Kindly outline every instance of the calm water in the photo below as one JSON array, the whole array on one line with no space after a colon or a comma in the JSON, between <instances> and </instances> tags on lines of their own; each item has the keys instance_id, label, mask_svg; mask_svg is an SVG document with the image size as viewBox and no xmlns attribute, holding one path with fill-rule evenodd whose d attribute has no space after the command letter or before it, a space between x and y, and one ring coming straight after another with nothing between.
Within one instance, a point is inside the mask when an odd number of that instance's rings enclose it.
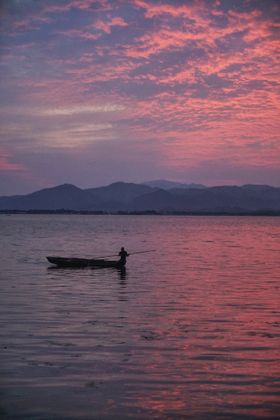
<instances>
[{"instance_id":1,"label":"calm water","mask_svg":"<svg viewBox=\"0 0 280 420\"><path fill-rule=\"evenodd\" d=\"M184 418L203 419L276 418L280 411L280 319L279 315L280 257L280 218L234 217L190 217L43 215L0 215L1 286L0 329L1 344L0 389L2 417L14 419L163 419ZM50 269L45 255L78 256L101 256L113 253L124 245L130 252L155 248L153 253L139 254L129 257L126 272L110 269Z\"/></svg>"}]
</instances>

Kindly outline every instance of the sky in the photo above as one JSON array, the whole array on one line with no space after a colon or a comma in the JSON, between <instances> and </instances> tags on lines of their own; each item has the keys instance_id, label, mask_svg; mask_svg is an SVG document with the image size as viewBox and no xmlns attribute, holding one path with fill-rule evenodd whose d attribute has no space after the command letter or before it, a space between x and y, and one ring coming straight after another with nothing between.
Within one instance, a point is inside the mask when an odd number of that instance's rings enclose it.
<instances>
[{"instance_id":1,"label":"sky","mask_svg":"<svg viewBox=\"0 0 280 420\"><path fill-rule=\"evenodd\" d=\"M160 179L216 185L268 184L280 187L279 43L280 15L280 0L4 0L0 0L0 116L1 120L0 149L0 195L21 194L64 183L71 183L83 188L109 184L116 181L137 182Z\"/></svg>"}]
</instances>

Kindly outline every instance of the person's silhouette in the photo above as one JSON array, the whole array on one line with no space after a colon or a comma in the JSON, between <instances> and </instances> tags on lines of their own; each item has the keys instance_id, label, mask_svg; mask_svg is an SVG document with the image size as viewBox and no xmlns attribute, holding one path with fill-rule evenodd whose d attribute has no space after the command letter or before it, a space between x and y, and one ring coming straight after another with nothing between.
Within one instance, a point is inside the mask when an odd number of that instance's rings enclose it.
<instances>
[{"instance_id":1,"label":"person's silhouette","mask_svg":"<svg viewBox=\"0 0 280 420\"><path fill-rule=\"evenodd\" d=\"M129 255L125 249L123 248L125 247L122 247L120 252L119 253L120 258L119 262L123 265L127 264L126 263L126 259Z\"/></svg>"}]
</instances>

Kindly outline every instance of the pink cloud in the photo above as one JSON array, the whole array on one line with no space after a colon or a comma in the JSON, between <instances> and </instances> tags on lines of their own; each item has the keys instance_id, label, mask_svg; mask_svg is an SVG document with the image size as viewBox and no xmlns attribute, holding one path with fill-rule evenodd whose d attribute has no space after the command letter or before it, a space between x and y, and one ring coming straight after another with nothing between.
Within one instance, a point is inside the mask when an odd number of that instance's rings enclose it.
<instances>
[{"instance_id":1,"label":"pink cloud","mask_svg":"<svg viewBox=\"0 0 280 420\"><path fill-rule=\"evenodd\" d=\"M14 29L32 29L30 28L36 29L36 24L38 29L38 25L44 23L50 23L51 21L52 20L48 17L37 15L34 14L22 20L16 20L14 23Z\"/></svg>"},{"instance_id":2,"label":"pink cloud","mask_svg":"<svg viewBox=\"0 0 280 420\"><path fill-rule=\"evenodd\" d=\"M137 57L148 58L153 55L158 54L163 51L167 50L171 50L175 48L180 48L187 44L187 42L192 41L201 41L207 36L197 32L191 32L176 30L168 28L164 28L145 34L137 39L137 45L132 47L125 48L125 55L129 57Z\"/></svg>"},{"instance_id":3,"label":"pink cloud","mask_svg":"<svg viewBox=\"0 0 280 420\"><path fill-rule=\"evenodd\" d=\"M81 136L81 129L75 128L74 124L83 127L95 124L108 124L108 135L98 139L100 145L112 136L122 155L124 149L143 153L143 159L152 147L164 167L183 171L184 167L195 165L200 161L222 161L225 156L242 165L250 164L280 166L280 144L277 135L279 131L279 99L276 91L280 83L278 58L279 42L274 33L278 26L267 19L259 11L239 12L232 10L226 13L219 9L219 2L213 2L213 8L209 8L204 1L184 2L180 5L134 0L133 5L145 12L139 14L148 20L147 25L130 32L132 37L123 39L121 31L115 38L109 35L114 27L127 27L126 32L130 31L132 27L129 17L112 17L109 13L92 15L87 14L86 24L78 28L73 25L63 31L54 26L54 34L60 33L61 37L47 37L46 54L37 54L44 63L36 63L34 58L41 44L34 38L30 44L19 43L5 53L4 60L15 71L15 76L7 79L7 84L27 109L54 108L88 107L94 104L110 103L120 105L116 113L100 112L96 121L88 121L96 116L83 113L79 115L35 112L25 118L32 118L32 139L39 133L41 143L51 144L53 139L63 148L70 131ZM82 0L48 5L41 11L43 17L55 12L64 13L74 8L89 11L93 1ZM21 165L13 162L11 155L5 154L0 161L1 170L20 171ZM28 133L28 124L18 120L18 132ZM88 144L91 140L90 128L84 135ZM66 53L59 55L64 42L66 46ZM75 142L82 149L82 139ZM63 37L79 39L77 43ZM119 16L120 8L116 6L115 12ZM84 43L79 40L97 41ZM217 24L221 16L223 24ZM18 23L17 29L25 27ZM52 131L47 127L52 123Z\"/></svg>"},{"instance_id":4,"label":"pink cloud","mask_svg":"<svg viewBox=\"0 0 280 420\"><path fill-rule=\"evenodd\" d=\"M102 9L102 12L108 12L113 9L109 4L107 0L67 0L69 1L64 3L50 4L39 4L38 10L34 13L27 13L25 18L22 19L15 16L12 23L12 27L15 31L27 29L38 29L40 24L44 23L48 24L52 22L52 17L47 15L54 15L57 13L65 13L73 9L77 9L85 11L89 11L93 10L95 12Z\"/></svg>"},{"instance_id":5,"label":"pink cloud","mask_svg":"<svg viewBox=\"0 0 280 420\"><path fill-rule=\"evenodd\" d=\"M95 27L96 28L101 30L106 33L111 33L111 28L116 26L123 27L128 26L128 25L123 18L119 17L115 17L110 20L107 21L101 20L96 21L94 25Z\"/></svg>"},{"instance_id":6,"label":"pink cloud","mask_svg":"<svg viewBox=\"0 0 280 420\"><path fill-rule=\"evenodd\" d=\"M184 46L190 41L195 41L203 48L216 48L216 41L239 32L245 31L244 38L245 42L259 41L272 35L271 29L278 29L280 25L275 23L272 28L271 22L262 18L260 10L253 10L249 12L238 12L234 10L230 10L226 13L214 8L220 4L216 2L211 9L204 1L196 1L191 4L185 4L181 6L169 4L152 4L144 0L134 0L135 6L144 9L146 18L156 18L166 14L170 19L175 18L185 18L182 22L182 29L176 29L166 26L166 21L159 21L157 30L146 34L138 38L138 46L128 50L127 55L130 56L148 57L167 49ZM228 25L222 27L216 25L211 16L224 16L228 21ZM191 19L191 24L187 19Z\"/></svg>"},{"instance_id":7,"label":"pink cloud","mask_svg":"<svg viewBox=\"0 0 280 420\"><path fill-rule=\"evenodd\" d=\"M59 34L67 37L74 38L78 38L86 40L90 40L94 41L100 38L102 31L110 35L112 28L117 26L122 27L129 26L123 19L119 17L115 17L110 20L98 20L91 25L88 25L82 29L73 29L61 30L55 31Z\"/></svg>"},{"instance_id":8,"label":"pink cloud","mask_svg":"<svg viewBox=\"0 0 280 420\"><path fill-rule=\"evenodd\" d=\"M151 18L162 15L168 15L174 17L180 17L184 16L196 20L202 20L198 12L204 10L205 4L198 0L191 4L175 5L164 3L166 4L155 4L151 2L147 2L146 0L134 0L134 5L139 8L143 8L145 11L145 15L147 18Z\"/></svg>"},{"instance_id":9,"label":"pink cloud","mask_svg":"<svg viewBox=\"0 0 280 420\"><path fill-rule=\"evenodd\" d=\"M12 158L10 154L3 150L0 150L0 172L22 172L26 171L26 170L25 166L20 163L12 162Z\"/></svg>"},{"instance_id":10,"label":"pink cloud","mask_svg":"<svg viewBox=\"0 0 280 420\"><path fill-rule=\"evenodd\" d=\"M70 38L78 38L88 40L94 40L98 39L100 35L96 33L93 33L88 30L82 29L84 30L78 29L67 29L69 30L61 31L57 31L57 33Z\"/></svg>"},{"instance_id":11,"label":"pink cloud","mask_svg":"<svg viewBox=\"0 0 280 420\"><path fill-rule=\"evenodd\" d=\"M107 0L67 0L69 1L63 4L58 2L56 3L58 4L52 4L44 5L43 9L45 13L61 13L66 12L72 9L88 10L93 8L94 5L94 10L102 9L103 11L106 10L111 10L111 6L109 4Z\"/></svg>"}]
</instances>

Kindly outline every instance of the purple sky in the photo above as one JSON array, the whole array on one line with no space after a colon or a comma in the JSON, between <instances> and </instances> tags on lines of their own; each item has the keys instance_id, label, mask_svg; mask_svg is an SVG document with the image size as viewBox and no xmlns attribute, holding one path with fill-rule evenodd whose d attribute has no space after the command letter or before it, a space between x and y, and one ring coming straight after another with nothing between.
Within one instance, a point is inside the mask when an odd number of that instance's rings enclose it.
<instances>
[{"instance_id":1,"label":"purple sky","mask_svg":"<svg viewBox=\"0 0 280 420\"><path fill-rule=\"evenodd\" d=\"M203 183L207 185L258 183L280 186L279 91L279 30L280 0L164 0L0 0L1 25L0 29L1 125L0 148L0 195L23 193L63 183L72 183L81 187L92 187L118 181L141 182L147 180L163 178L177 181Z\"/></svg>"}]
</instances>

